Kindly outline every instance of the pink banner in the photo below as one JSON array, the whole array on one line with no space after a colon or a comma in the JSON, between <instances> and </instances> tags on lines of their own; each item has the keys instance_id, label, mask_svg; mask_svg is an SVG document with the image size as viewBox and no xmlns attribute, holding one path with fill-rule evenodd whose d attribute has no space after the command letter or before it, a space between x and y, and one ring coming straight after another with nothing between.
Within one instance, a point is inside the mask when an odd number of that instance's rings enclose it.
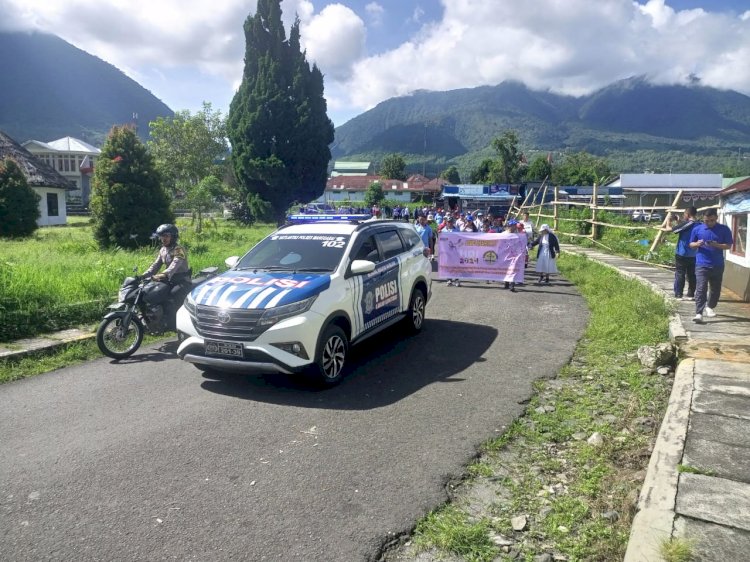
<instances>
[{"instance_id":1,"label":"pink banner","mask_svg":"<svg viewBox=\"0 0 750 562\"><path fill-rule=\"evenodd\" d=\"M486 233L444 232L438 236L438 279L468 279L503 281L522 283L524 279L524 270L526 250L526 236L512 233Z\"/></svg>"}]
</instances>

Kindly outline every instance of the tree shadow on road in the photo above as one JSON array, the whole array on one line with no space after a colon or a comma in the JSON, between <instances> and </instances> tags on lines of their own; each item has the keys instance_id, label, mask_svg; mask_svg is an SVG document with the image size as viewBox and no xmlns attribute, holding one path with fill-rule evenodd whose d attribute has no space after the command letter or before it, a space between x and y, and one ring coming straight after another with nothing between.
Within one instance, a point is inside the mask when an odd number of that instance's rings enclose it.
<instances>
[{"instance_id":1,"label":"tree shadow on road","mask_svg":"<svg viewBox=\"0 0 750 562\"><path fill-rule=\"evenodd\" d=\"M421 333L412 337L401 337L398 330L387 330L350 349L348 373L339 385L326 389L317 388L305 375L288 376L279 374L247 375L232 373L205 372L202 387L211 392L249 400L301 407L353 410L365 410L392 404L430 384L463 380L455 377L474 364L485 361L483 355L498 337L498 330L493 327L440 319L427 319Z\"/></svg>"}]
</instances>

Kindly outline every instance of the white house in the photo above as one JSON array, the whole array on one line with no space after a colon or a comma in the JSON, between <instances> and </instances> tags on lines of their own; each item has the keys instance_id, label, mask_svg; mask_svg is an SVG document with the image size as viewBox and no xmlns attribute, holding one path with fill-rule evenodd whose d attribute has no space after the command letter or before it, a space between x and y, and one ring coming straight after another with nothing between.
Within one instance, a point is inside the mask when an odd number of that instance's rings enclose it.
<instances>
[{"instance_id":1,"label":"white house","mask_svg":"<svg viewBox=\"0 0 750 562\"><path fill-rule=\"evenodd\" d=\"M37 158L6 134L0 131L0 159L10 158L15 161L25 176L28 184L41 198L39 202L40 216L38 222L39 226L67 224L66 192L76 188L68 180L45 163Z\"/></svg>"},{"instance_id":2,"label":"white house","mask_svg":"<svg viewBox=\"0 0 750 562\"><path fill-rule=\"evenodd\" d=\"M723 222L732 230L733 246L726 254L725 272L722 284L742 297L745 302L750 302L750 254L747 249L750 242L748 235L748 220L750 216L750 176L741 178L729 178L725 179L726 187L720 193L720 214Z\"/></svg>"},{"instance_id":3,"label":"white house","mask_svg":"<svg viewBox=\"0 0 750 562\"><path fill-rule=\"evenodd\" d=\"M88 206L90 194L90 177L97 159L100 154L101 150L81 140L71 137L66 137L48 142L33 140L29 140L21 144L28 151L54 169L65 178L74 183L75 189L68 194L68 198L79 199L82 205Z\"/></svg>"}]
</instances>

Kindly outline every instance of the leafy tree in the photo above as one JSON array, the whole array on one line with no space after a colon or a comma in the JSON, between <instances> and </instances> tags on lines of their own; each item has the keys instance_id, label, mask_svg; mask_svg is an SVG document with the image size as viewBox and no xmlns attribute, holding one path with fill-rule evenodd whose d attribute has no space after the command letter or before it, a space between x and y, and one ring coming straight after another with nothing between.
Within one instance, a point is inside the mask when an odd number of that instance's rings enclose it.
<instances>
[{"instance_id":1,"label":"leafy tree","mask_svg":"<svg viewBox=\"0 0 750 562\"><path fill-rule=\"evenodd\" d=\"M525 175L525 179L530 180L542 180L551 176L552 170L552 165L547 156L539 155L533 159L531 163L526 170Z\"/></svg>"},{"instance_id":2,"label":"leafy tree","mask_svg":"<svg viewBox=\"0 0 750 562\"><path fill-rule=\"evenodd\" d=\"M159 224L174 222L174 216L170 208L170 200L162 186L152 158L136 135L134 129L128 126L116 126L111 131L98 159L93 177L91 207L94 236L101 248L118 247L132 249L149 243L151 233Z\"/></svg>"},{"instance_id":3,"label":"leafy tree","mask_svg":"<svg viewBox=\"0 0 750 562\"><path fill-rule=\"evenodd\" d=\"M460 184L461 182L460 176L458 170L456 166L451 166L445 170L441 173L440 177L446 180L452 184Z\"/></svg>"},{"instance_id":4,"label":"leafy tree","mask_svg":"<svg viewBox=\"0 0 750 562\"><path fill-rule=\"evenodd\" d=\"M205 213L219 209L222 206L217 202L226 192L225 187L217 177L213 176L207 176L200 181L197 185L192 187L187 193L184 200L187 207L193 211L193 220L197 223L195 229L195 233L201 233L203 229L203 217Z\"/></svg>"},{"instance_id":5,"label":"leafy tree","mask_svg":"<svg viewBox=\"0 0 750 562\"><path fill-rule=\"evenodd\" d=\"M40 217L39 202L41 198L28 184L24 174L14 160L6 159L0 162L0 237L25 237L31 235L38 228L37 221Z\"/></svg>"},{"instance_id":6,"label":"leafy tree","mask_svg":"<svg viewBox=\"0 0 750 562\"><path fill-rule=\"evenodd\" d=\"M475 184L483 184L490 183L490 176L495 162L491 159L484 159L478 167L472 170L470 176L470 183Z\"/></svg>"},{"instance_id":7,"label":"leafy tree","mask_svg":"<svg viewBox=\"0 0 750 562\"><path fill-rule=\"evenodd\" d=\"M610 168L608 163L605 159L596 157L583 151L566 156L562 163L556 166L553 171L552 180L556 185L585 186L591 185L605 181L611 174Z\"/></svg>"},{"instance_id":8,"label":"leafy tree","mask_svg":"<svg viewBox=\"0 0 750 562\"><path fill-rule=\"evenodd\" d=\"M159 117L149 125L151 139L147 145L166 187L170 188L174 191L188 191L206 177L212 175L221 176L220 161L228 152L228 144L226 138L226 123L219 110L213 111L210 103L203 101L203 109L192 115L188 110L176 112L173 117Z\"/></svg>"},{"instance_id":9,"label":"leafy tree","mask_svg":"<svg viewBox=\"0 0 750 562\"><path fill-rule=\"evenodd\" d=\"M522 155L518 149L518 137L515 131L506 131L500 137L496 137L491 143L493 148L497 153L497 157L491 170L489 179L491 183L503 184L516 182L520 180L523 174L522 165Z\"/></svg>"},{"instance_id":10,"label":"leafy tree","mask_svg":"<svg viewBox=\"0 0 750 562\"><path fill-rule=\"evenodd\" d=\"M385 201L385 197L382 186L379 182L372 182L368 187L365 193L364 200L366 206L371 207L374 205L381 205Z\"/></svg>"},{"instance_id":11,"label":"leafy tree","mask_svg":"<svg viewBox=\"0 0 750 562\"><path fill-rule=\"evenodd\" d=\"M294 201L309 201L321 195L325 187L328 163L331 157L329 146L333 140L333 125L327 116L322 74L315 64L310 67L300 46L299 20L294 21L287 41L281 18L281 0L258 0L256 14L245 19L244 28L246 42L245 63L242 82L231 103L227 126L232 149L231 159L237 178L247 195L246 200L250 211L258 217L282 222L285 212Z\"/></svg>"},{"instance_id":12,"label":"leafy tree","mask_svg":"<svg viewBox=\"0 0 750 562\"><path fill-rule=\"evenodd\" d=\"M196 232L202 232L203 213L217 208L216 199L224 193L218 178L221 174L221 159L228 151L226 136L226 124L219 111L213 111L210 103L204 102L202 110L193 115L187 110L178 112L172 117L160 117L149 124L151 137L148 146L161 177L173 193L184 193L183 204L192 212L197 221ZM204 184L203 179L212 178L210 182Z\"/></svg>"},{"instance_id":13,"label":"leafy tree","mask_svg":"<svg viewBox=\"0 0 750 562\"><path fill-rule=\"evenodd\" d=\"M401 155L394 153L384 157L380 164L380 175L385 179L406 180L405 169L406 165L405 161Z\"/></svg>"}]
</instances>

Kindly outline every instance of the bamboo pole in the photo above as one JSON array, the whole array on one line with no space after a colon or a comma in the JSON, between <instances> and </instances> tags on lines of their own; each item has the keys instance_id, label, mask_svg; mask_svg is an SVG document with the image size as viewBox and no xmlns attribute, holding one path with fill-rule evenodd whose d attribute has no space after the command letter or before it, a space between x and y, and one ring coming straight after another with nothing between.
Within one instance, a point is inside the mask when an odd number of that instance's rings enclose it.
<instances>
[{"instance_id":1,"label":"bamboo pole","mask_svg":"<svg viewBox=\"0 0 750 562\"><path fill-rule=\"evenodd\" d=\"M518 210L519 212L524 209L528 207L528 208L532 208L536 206L537 205L527 205L528 201L529 203L529 198L533 192L533 191L534 190L530 189L526 192L526 197L523 198L523 203L521 203L521 208ZM542 181L542 185L539 187L544 187L544 184L548 183L547 182L547 178L549 178L549 176L544 176L544 179Z\"/></svg>"},{"instance_id":2,"label":"bamboo pole","mask_svg":"<svg viewBox=\"0 0 750 562\"><path fill-rule=\"evenodd\" d=\"M649 253L653 253L661 242L666 228L669 223L670 211L666 211L665 216L663 220L660 228L656 235L652 244L650 248ZM673 202L671 208L676 208L679 201L682 196L683 191L681 188L677 193Z\"/></svg>"},{"instance_id":3,"label":"bamboo pole","mask_svg":"<svg viewBox=\"0 0 750 562\"><path fill-rule=\"evenodd\" d=\"M558 190L556 186L553 186L554 193L553 222L553 230L556 232L558 229Z\"/></svg>"},{"instance_id":4,"label":"bamboo pole","mask_svg":"<svg viewBox=\"0 0 750 562\"><path fill-rule=\"evenodd\" d=\"M593 187L591 209L592 214L591 221L592 226L591 235L591 240L596 240L597 236L597 224L596 220L597 216L598 194L598 184L594 181Z\"/></svg>"},{"instance_id":5,"label":"bamboo pole","mask_svg":"<svg viewBox=\"0 0 750 562\"><path fill-rule=\"evenodd\" d=\"M545 186L540 204L539 205L539 210L537 214L536 224L536 228L540 227L539 226L539 219L541 215L541 211L543 206L544 206L544 202L546 198L547 189L547 185L545 183Z\"/></svg>"}]
</instances>

